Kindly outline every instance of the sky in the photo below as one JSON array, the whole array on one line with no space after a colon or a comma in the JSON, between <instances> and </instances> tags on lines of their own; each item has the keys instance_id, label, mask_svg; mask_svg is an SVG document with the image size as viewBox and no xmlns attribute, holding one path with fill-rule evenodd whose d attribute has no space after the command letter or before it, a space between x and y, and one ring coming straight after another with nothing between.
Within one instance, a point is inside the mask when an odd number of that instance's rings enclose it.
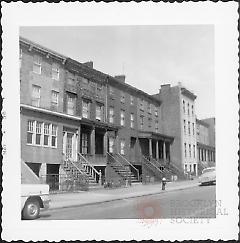
<instances>
[{"instance_id":1,"label":"sky","mask_svg":"<svg viewBox=\"0 0 240 243\"><path fill-rule=\"evenodd\" d=\"M144 91L150 94L154 94L158 93L161 85L166 84L177 85L179 81L185 87L197 95L196 104L196 113L198 118L202 119L215 116L215 91L214 68L214 25L156 25L140 26L78 26L50 27L48 26L20 27L20 35L41 45L81 62L93 61L95 69L113 76L122 74L126 75L126 82L131 85Z\"/></svg>"}]
</instances>

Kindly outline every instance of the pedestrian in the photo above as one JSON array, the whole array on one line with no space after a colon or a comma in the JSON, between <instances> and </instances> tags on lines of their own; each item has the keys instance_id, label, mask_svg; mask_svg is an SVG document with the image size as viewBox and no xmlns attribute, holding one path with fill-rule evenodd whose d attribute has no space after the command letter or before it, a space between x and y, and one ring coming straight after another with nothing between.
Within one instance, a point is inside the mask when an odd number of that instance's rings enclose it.
<instances>
[{"instance_id":1,"label":"pedestrian","mask_svg":"<svg viewBox=\"0 0 240 243\"><path fill-rule=\"evenodd\" d=\"M166 178L164 176L162 179L162 190L165 190L166 182Z\"/></svg>"}]
</instances>

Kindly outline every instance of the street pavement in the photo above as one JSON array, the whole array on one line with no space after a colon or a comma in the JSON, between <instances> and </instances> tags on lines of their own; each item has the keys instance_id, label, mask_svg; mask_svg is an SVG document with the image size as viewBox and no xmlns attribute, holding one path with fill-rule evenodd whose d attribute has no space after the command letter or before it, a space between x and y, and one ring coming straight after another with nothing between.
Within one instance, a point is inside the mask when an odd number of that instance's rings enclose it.
<instances>
[{"instance_id":1,"label":"street pavement","mask_svg":"<svg viewBox=\"0 0 240 243\"><path fill-rule=\"evenodd\" d=\"M157 185L145 186L151 193L136 197L124 197L120 200L112 200L104 201L93 204L80 204L77 206L61 208L51 208L53 209L41 213L39 220L57 220L66 219L70 220L77 219L152 219L160 219L169 218L178 220L182 218L215 218L216 211L214 203L216 199L215 186L194 186L194 182L190 182L192 186L184 187L184 183L178 184L178 187L169 184L167 189L165 192L157 191L161 193L152 193L156 189ZM114 190L109 190L109 193L115 195L120 194L125 189L118 189ZM97 193L95 199L102 195L101 193ZM141 191L139 186L135 186L135 189ZM131 188L125 188L129 190Z\"/></svg>"},{"instance_id":2,"label":"street pavement","mask_svg":"<svg viewBox=\"0 0 240 243\"><path fill-rule=\"evenodd\" d=\"M165 193L174 190L181 190L186 188L198 186L198 180L188 180L185 181L168 182L166 186L166 191L162 191L161 183L142 185L144 184L137 184L127 187L118 188L112 189L103 189L105 188L95 190L74 192L75 193L64 193L54 194L50 195L51 202L50 207L50 211L59 208L65 208L77 206L87 205L94 204L102 202L106 202L123 199L134 197L140 197L146 195L161 193Z\"/></svg>"}]
</instances>

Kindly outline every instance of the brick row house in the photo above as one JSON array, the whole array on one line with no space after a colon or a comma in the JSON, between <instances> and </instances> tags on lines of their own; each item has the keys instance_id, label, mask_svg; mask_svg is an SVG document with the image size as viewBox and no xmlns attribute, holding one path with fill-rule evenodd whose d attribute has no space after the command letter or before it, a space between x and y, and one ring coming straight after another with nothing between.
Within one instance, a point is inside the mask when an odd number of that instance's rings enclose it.
<instances>
[{"instance_id":1,"label":"brick row house","mask_svg":"<svg viewBox=\"0 0 240 243\"><path fill-rule=\"evenodd\" d=\"M122 181L131 178L132 182L142 180L150 177L160 180L164 176L169 178L173 175L184 176L184 172L189 171L197 174L196 135L196 125L194 103L196 96L182 86L171 87L167 85L162 85L159 94L150 95L126 83L124 75L111 76L94 69L92 62L82 63L43 47L24 38L20 37L20 83L21 147L21 158L37 176L48 183L54 180L56 184L50 184L57 190L61 190L62 181L69 179L87 181L92 185L96 185L104 181Z\"/></svg>"}]
</instances>

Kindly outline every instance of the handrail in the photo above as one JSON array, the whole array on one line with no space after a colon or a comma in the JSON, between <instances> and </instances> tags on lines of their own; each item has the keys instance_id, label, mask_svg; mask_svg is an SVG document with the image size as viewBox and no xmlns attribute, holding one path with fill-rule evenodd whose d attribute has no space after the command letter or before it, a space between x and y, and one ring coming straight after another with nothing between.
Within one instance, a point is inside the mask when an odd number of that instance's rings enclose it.
<instances>
[{"instance_id":1,"label":"handrail","mask_svg":"<svg viewBox=\"0 0 240 243\"><path fill-rule=\"evenodd\" d=\"M164 171L165 170L169 173L170 173L172 172L168 169L167 168L165 165L163 165L154 158L151 158L152 160L160 166L163 166L164 167Z\"/></svg>"},{"instance_id":2,"label":"handrail","mask_svg":"<svg viewBox=\"0 0 240 243\"><path fill-rule=\"evenodd\" d=\"M163 172L153 163L149 160L143 155L143 158L152 165L161 173L163 174Z\"/></svg>"},{"instance_id":3,"label":"handrail","mask_svg":"<svg viewBox=\"0 0 240 243\"><path fill-rule=\"evenodd\" d=\"M100 176L101 174L101 172L98 172L90 162L80 153L77 154L88 164L86 165L90 166L93 170L94 172Z\"/></svg>"},{"instance_id":4,"label":"handrail","mask_svg":"<svg viewBox=\"0 0 240 243\"><path fill-rule=\"evenodd\" d=\"M108 152L105 152L110 156L117 162L122 166L124 167L122 163L120 162L118 161L120 160L118 160Z\"/></svg>"},{"instance_id":5,"label":"handrail","mask_svg":"<svg viewBox=\"0 0 240 243\"><path fill-rule=\"evenodd\" d=\"M137 178L139 181L139 170L132 164L123 156L119 153L116 154L121 157L123 159L133 168L137 171Z\"/></svg>"},{"instance_id":6,"label":"handrail","mask_svg":"<svg viewBox=\"0 0 240 243\"><path fill-rule=\"evenodd\" d=\"M78 172L80 172L80 174L87 176L87 174L79 169L70 159L66 159L68 160L65 160L65 162L70 162L72 166L76 169L77 169Z\"/></svg>"}]
</instances>

